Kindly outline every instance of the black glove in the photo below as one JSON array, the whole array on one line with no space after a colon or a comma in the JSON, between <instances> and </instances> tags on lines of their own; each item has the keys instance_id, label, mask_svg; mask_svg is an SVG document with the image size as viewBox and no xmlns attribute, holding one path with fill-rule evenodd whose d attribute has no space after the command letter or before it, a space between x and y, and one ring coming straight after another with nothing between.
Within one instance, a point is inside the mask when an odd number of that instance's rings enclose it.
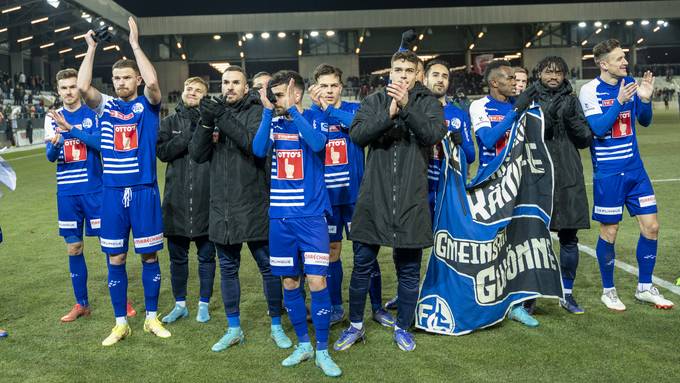
<instances>
[{"instance_id":1,"label":"black glove","mask_svg":"<svg viewBox=\"0 0 680 383\"><path fill-rule=\"evenodd\" d=\"M453 142L455 146L460 146L463 142L463 137L461 131L457 130L454 130L449 132L450 138L452 142Z\"/></svg>"},{"instance_id":2,"label":"black glove","mask_svg":"<svg viewBox=\"0 0 680 383\"><path fill-rule=\"evenodd\" d=\"M202 97L199 107L201 120L201 124L207 127L211 128L215 126L215 118L222 114L224 110L224 105L219 102L218 100L211 97Z\"/></svg>"},{"instance_id":3,"label":"black glove","mask_svg":"<svg viewBox=\"0 0 680 383\"><path fill-rule=\"evenodd\" d=\"M409 29L402 34L402 38L400 48L400 50L410 50L410 47L412 43L416 40L417 36L415 30L411 29Z\"/></svg>"},{"instance_id":4,"label":"black glove","mask_svg":"<svg viewBox=\"0 0 680 383\"><path fill-rule=\"evenodd\" d=\"M537 97L538 93L534 85L531 85L515 99L514 107L514 111L519 114L526 110L530 106L532 101Z\"/></svg>"}]
</instances>

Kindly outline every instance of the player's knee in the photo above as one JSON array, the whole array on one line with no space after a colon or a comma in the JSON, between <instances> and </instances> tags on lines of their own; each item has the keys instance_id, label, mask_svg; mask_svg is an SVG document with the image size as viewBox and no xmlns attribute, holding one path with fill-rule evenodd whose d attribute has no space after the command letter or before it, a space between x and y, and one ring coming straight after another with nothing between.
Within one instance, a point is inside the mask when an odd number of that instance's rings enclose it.
<instances>
[{"instance_id":1,"label":"player's knee","mask_svg":"<svg viewBox=\"0 0 680 383\"><path fill-rule=\"evenodd\" d=\"M67 247L69 256L72 256L82 254L83 250L83 242L76 242L72 243L69 243Z\"/></svg>"},{"instance_id":2,"label":"player's knee","mask_svg":"<svg viewBox=\"0 0 680 383\"><path fill-rule=\"evenodd\" d=\"M152 252L154 253L142 254L142 261L145 263L154 263L158 261L157 254L156 252Z\"/></svg>"},{"instance_id":3,"label":"player's knee","mask_svg":"<svg viewBox=\"0 0 680 383\"><path fill-rule=\"evenodd\" d=\"M642 234L645 238L651 239L655 239L658 237L659 229L659 224L657 220L654 220L650 222L646 222L643 224L641 224L641 228Z\"/></svg>"},{"instance_id":4,"label":"player's knee","mask_svg":"<svg viewBox=\"0 0 680 383\"><path fill-rule=\"evenodd\" d=\"M615 242L618 231L619 225L617 224L603 224L600 228L600 234L602 238L606 241L610 243L614 243Z\"/></svg>"},{"instance_id":5,"label":"player's knee","mask_svg":"<svg viewBox=\"0 0 680 383\"><path fill-rule=\"evenodd\" d=\"M109 255L109 263L112 265L122 265L126 263L127 253L122 253L124 254Z\"/></svg>"},{"instance_id":6,"label":"player's knee","mask_svg":"<svg viewBox=\"0 0 680 383\"><path fill-rule=\"evenodd\" d=\"M318 291L322 290L327 287L326 286L326 278L323 276L312 275L308 275L307 278L307 282L309 286L310 291Z\"/></svg>"},{"instance_id":7,"label":"player's knee","mask_svg":"<svg viewBox=\"0 0 680 383\"><path fill-rule=\"evenodd\" d=\"M300 287L300 283L299 278L294 278L284 277L282 281L283 288L287 290L292 290L296 289Z\"/></svg>"}]
</instances>

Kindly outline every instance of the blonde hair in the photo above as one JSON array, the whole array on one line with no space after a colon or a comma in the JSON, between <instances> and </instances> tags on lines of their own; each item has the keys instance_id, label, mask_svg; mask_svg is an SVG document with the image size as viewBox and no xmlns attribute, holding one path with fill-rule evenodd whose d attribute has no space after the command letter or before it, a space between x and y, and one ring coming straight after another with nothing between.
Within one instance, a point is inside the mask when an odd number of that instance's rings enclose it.
<instances>
[{"instance_id":1,"label":"blonde hair","mask_svg":"<svg viewBox=\"0 0 680 383\"><path fill-rule=\"evenodd\" d=\"M195 83L199 83L205 88L206 92L207 92L209 88L208 84L203 78L199 77L191 77L186 80L185 79L184 85L185 87L188 85Z\"/></svg>"}]
</instances>

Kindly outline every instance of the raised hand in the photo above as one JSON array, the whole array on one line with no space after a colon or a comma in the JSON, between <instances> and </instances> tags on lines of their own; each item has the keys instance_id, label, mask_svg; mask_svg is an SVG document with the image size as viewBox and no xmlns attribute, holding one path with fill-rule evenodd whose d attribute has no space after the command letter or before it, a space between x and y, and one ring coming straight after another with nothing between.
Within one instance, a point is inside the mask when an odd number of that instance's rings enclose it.
<instances>
[{"instance_id":1,"label":"raised hand","mask_svg":"<svg viewBox=\"0 0 680 383\"><path fill-rule=\"evenodd\" d=\"M624 104L629 101L630 101L636 92L638 87L636 83L632 82L624 86L624 82L622 81L620 86L619 91L617 98L620 104Z\"/></svg>"},{"instance_id":2,"label":"raised hand","mask_svg":"<svg viewBox=\"0 0 680 383\"><path fill-rule=\"evenodd\" d=\"M61 134L57 132L50 140L50 141L52 144L53 145L57 145L57 143L59 143L61 138Z\"/></svg>"},{"instance_id":3,"label":"raised hand","mask_svg":"<svg viewBox=\"0 0 680 383\"><path fill-rule=\"evenodd\" d=\"M93 48L91 49L95 49L97 45L97 43L94 39L93 37L95 34L93 30L89 30L85 35L85 37L84 38L88 46L88 49Z\"/></svg>"},{"instance_id":4,"label":"raised hand","mask_svg":"<svg viewBox=\"0 0 680 383\"><path fill-rule=\"evenodd\" d=\"M640 98L643 102L650 102L653 94L655 78L651 71L646 71L638 85L637 93Z\"/></svg>"},{"instance_id":5,"label":"raised hand","mask_svg":"<svg viewBox=\"0 0 680 383\"><path fill-rule=\"evenodd\" d=\"M321 96L321 90L319 86L320 85L314 84L316 85L311 85L308 90L308 93L312 103L320 107L321 107L321 100L320 102Z\"/></svg>"},{"instance_id":6,"label":"raised hand","mask_svg":"<svg viewBox=\"0 0 680 383\"><path fill-rule=\"evenodd\" d=\"M133 50L139 48L139 41L138 43L139 35L138 28L136 23L132 16L130 16L128 20L129 32L129 41L130 45Z\"/></svg>"},{"instance_id":7,"label":"raised hand","mask_svg":"<svg viewBox=\"0 0 680 383\"><path fill-rule=\"evenodd\" d=\"M62 113L57 111L52 110L47 113L49 117L53 119L60 129L64 131L69 131L73 128L65 119Z\"/></svg>"},{"instance_id":8,"label":"raised hand","mask_svg":"<svg viewBox=\"0 0 680 383\"><path fill-rule=\"evenodd\" d=\"M408 89L406 85L398 82L394 82L387 85L387 92L388 96L392 97L396 102L398 107L403 109L407 105L408 101Z\"/></svg>"},{"instance_id":9,"label":"raised hand","mask_svg":"<svg viewBox=\"0 0 680 383\"><path fill-rule=\"evenodd\" d=\"M265 88L260 88L258 91L260 98L260 100L264 108L272 110L274 109L274 106L267 96L267 89Z\"/></svg>"},{"instance_id":10,"label":"raised hand","mask_svg":"<svg viewBox=\"0 0 680 383\"><path fill-rule=\"evenodd\" d=\"M390 118L395 118L399 111L396 100L393 98L392 98L389 109L389 112Z\"/></svg>"},{"instance_id":11,"label":"raised hand","mask_svg":"<svg viewBox=\"0 0 680 383\"><path fill-rule=\"evenodd\" d=\"M287 97L286 98L286 104L285 106L286 110L290 109L291 107L296 105L296 94L295 83L294 79L291 78L287 87L286 90Z\"/></svg>"}]
</instances>

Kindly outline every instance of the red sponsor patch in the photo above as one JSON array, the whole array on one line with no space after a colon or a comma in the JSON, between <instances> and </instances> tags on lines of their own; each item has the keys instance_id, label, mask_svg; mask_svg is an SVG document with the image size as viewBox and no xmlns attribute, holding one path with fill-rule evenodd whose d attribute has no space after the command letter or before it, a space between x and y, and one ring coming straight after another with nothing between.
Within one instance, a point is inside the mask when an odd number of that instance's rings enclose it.
<instances>
[{"instance_id":1,"label":"red sponsor patch","mask_svg":"<svg viewBox=\"0 0 680 383\"><path fill-rule=\"evenodd\" d=\"M304 179L303 164L303 155L301 149L291 150L280 150L276 149L277 167L277 179L294 180L300 180Z\"/></svg>"},{"instance_id":2,"label":"red sponsor patch","mask_svg":"<svg viewBox=\"0 0 680 383\"><path fill-rule=\"evenodd\" d=\"M128 151L132 150L137 149L138 145L138 137L137 133L136 124L129 124L125 125L114 125L114 150L119 151Z\"/></svg>"},{"instance_id":3,"label":"red sponsor patch","mask_svg":"<svg viewBox=\"0 0 680 383\"><path fill-rule=\"evenodd\" d=\"M613 105L614 103L614 99L604 99L606 100L602 100L602 106L604 107L608 107Z\"/></svg>"},{"instance_id":4,"label":"red sponsor patch","mask_svg":"<svg viewBox=\"0 0 680 383\"><path fill-rule=\"evenodd\" d=\"M347 144L345 138L341 138L339 139L331 139L327 142L326 146L325 165L328 166L344 165L348 163L347 154Z\"/></svg>"},{"instance_id":5,"label":"red sponsor patch","mask_svg":"<svg viewBox=\"0 0 680 383\"><path fill-rule=\"evenodd\" d=\"M299 141L299 136L298 134L278 133L274 133L272 138L276 141L278 140L291 141Z\"/></svg>"},{"instance_id":6,"label":"red sponsor patch","mask_svg":"<svg viewBox=\"0 0 680 383\"><path fill-rule=\"evenodd\" d=\"M508 142L510 132L506 132L504 137L503 137L497 141L495 146L496 148L496 155L499 155L503 150L506 146Z\"/></svg>"},{"instance_id":7,"label":"red sponsor patch","mask_svg":"<svg viewBox=\"0 0 680 383\"><path fill-rule=\"evenodd\" d=\"M121 120L126 120L126 121L131 119L135 117L134 113L124 114L118 111L112 110L108 112L110 116Z\"/></svg>"},{"instance_id":8,"label":"red sponsor patch","mask_svg":"<svg viewBox=\"0 0 680 383\"><path fill-rule=\"evenodd\" d=\"M87 160L87 147L84 143L77 139L68 139L64 141L64 148L63 146L64 154L64 161L67 163L79 162Z\"/></svg>"},{"instance_id":9,"label":"red sponsor patch","mask_svg":"<svg viewBox=\"0 0 680 383\"><path fill-rule=\"evenodd\" d=\"M503 121L505 116L503 115L489 115L489 120L492 122L501 122Z\"/></svg>"},{"instance_id":10,"label":"red sponsor patch","mask_svg":"<svg viewBox=\"0 0 680 383\"><path fill-rule=\"evenodd\" d=\"M622 111L619 115L612 128L612 138L619 138L626 137L632 135L631 116L631 111Z\"/></svg>"}]
</instances>

